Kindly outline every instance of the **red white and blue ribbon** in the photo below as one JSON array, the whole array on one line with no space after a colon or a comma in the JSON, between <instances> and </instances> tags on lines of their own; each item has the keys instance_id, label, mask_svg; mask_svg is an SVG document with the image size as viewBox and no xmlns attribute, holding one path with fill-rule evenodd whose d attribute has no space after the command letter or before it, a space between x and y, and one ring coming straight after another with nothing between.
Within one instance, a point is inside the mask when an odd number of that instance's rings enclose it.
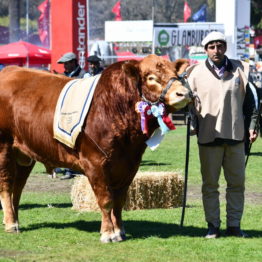
<instances>
[{"instance_id":1,"label":"red white and blue ribbon","mask_svg":"<svg viewBox=\"0 0 262 262\"><path fill-rule=\"evenodd\" d=\"M147 135L148 135L149 130L148 129L148 123L151 118L156 117L161 131L161 135L165 135L168 131L176 129L174 125L166 112L165 106L164 103L159 103L155 105L151 105L145 101L141 101L136 104L136 110L141 116L141 128L143 133Z\"/></svg>"}]
</instances>

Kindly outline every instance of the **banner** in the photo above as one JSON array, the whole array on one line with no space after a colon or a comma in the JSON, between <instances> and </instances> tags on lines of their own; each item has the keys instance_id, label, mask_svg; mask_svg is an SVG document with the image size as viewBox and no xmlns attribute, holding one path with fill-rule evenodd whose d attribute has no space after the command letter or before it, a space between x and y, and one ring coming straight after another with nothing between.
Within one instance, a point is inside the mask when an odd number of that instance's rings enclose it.
<instances>
[{"instance_id":1,"label":"banner","mask_svg":"<svg viewBox=\"0 0 262 262\"><path fill-rule=\"evenodd\" d=\"M38 21L38 31L40 40L42 43L44 47L48 48L50 47L49 26L49 15L50 5L49 0L45 0L45 1L41 3L38 7L38 9L40 12L41 13L39 18Z\"/></svg>"},{"instance_id":2,"label":"banner","mask_svg":"<svg viewBox=\"0 0 262 262\"><path fill-rule=\"evenodd\" d=\"M115 5L114 6L111 11L116 15L115 18L116 21L122 21L121 10L121 1L117 1Z\"/></svg>"},{"instance_id":3,"label":"banner","mask_svg":"<svg viewBox=\"0 0 262 262\"><path fill-rule=\"evenodd\" d=\"M212 31L217 31L224 32L224 28L222 24L210 23L177 23L172 26L167 24L167 26L162 25L160 26L155 25L154 30L154 42L156 47L162 47L183 46L200 46L203 39L206 35Z\"/></svg>"},{"instance_id":4,"label":"banner","mask_svg":"<svg viewBox=\"0 0 262 262\"><path fill-rule=\"evenodd\" d=\"M206 20L207 10L207 5L205 4L203 4L201 8L195 13L194 14L192 17L192 20L195 22L206 22L207 18Z\"/></svg>"},{"instance_id":5,"label":"banner","mask_svg":"<svg viewBox=\"0 0 262 262\"><path fill-rule=\"evenodd\" d=\"M249 56L250 37L250 31L249 26L246 26L242 28L237 28L237 56L241 58L242 59L249 59L250 54Z\"/></svg>"},{"instance_id":6,"label":"banner","mask_svg":"<svg viewBox=\"0 0 262 262\"><path fill-rule=\"evenodd\" d=\"M187 2L187 0L184 4L184 22L188 22L187 21L191 16L191 9Z\"/></svg>"},{"instance_id":7,"label":"banner","mask_svg":"<svg viewBox=\"0 0 262 262\"><path fill-rule=\"evenodd\" d=\"M87 60L86 62L87 54L87 40L88 42L87 35L88 37L87 28L87 9L86 0L72 0L73 6L72 18L73 20L73 26L72 30L73 36L73 52L77 55L79 64L81 68L85 69L87 66Z\"/></svg>"}]
</instances>

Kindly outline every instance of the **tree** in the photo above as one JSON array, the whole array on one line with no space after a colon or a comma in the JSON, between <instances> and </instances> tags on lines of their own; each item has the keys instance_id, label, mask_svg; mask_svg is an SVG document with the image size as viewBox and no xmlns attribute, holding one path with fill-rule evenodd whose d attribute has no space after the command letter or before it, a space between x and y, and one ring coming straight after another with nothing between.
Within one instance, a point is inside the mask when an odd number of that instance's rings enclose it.
<instances>
[{"instance_id":1,"label":"tree","mask_svg":"<svg viewBox=\"0 0 262 262\"><path fill-rule=\"evenodd\" d=\"M255 29L262 29L262 4L261 0L252 0L251 3L251 25L253 25Z\"/></svg>"},{"instance_id":2,"label":"tree","mask_svg":"<svg viewBox=\"0 0 262 262\"><path fill-rule=\"evenodd\" d=\"M11 42L18 41L20 38L20 1L18 0L9 0L9 6L8 6L10 22L9 27L9 41Z\"/></svg>"}]
</instances>

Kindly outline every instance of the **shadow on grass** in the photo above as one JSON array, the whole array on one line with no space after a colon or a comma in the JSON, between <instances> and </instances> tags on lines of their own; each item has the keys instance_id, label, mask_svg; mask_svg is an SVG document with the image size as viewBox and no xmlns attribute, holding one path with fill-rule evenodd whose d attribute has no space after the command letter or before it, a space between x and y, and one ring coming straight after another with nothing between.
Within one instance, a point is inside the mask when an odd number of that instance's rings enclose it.
<instances>
[{"instance_id":1,"label":"shadow on grass","mask_svg":"<svg viewBox=\"0 0 262 262\"><path fill-rule=\"evenodd\" d=\"M251 157L252 155L255 156L262 156L262 152L250 152Z\"/></svg>"},{"instance_id":2,"label":"shadow on grass","mask_svg":"<svg viewBox=\"0 0 262 262\"><path fill-rule=\"evenodd\" d=\"M23 232L30 231L39 230L37 229L46 228L62 229L71 228L75 228L81 231L94 232L99 232L101 223L100 221L90 221L78 220L78 221L66 223L50 223L46 222L44 223L32 224L25 228L21 228L21 229Z\"/></svg>"},{"instance_id":3,"label":"shadow on grass","mask_svg":"<svg viewBox=\"0 0 262 262\"><path fill-rule=\"evenodd\" d=\"M154 161L148 160L150 161L145 160L141 162L140 165L141 166L157 166L155 165L160 166L166 166L171 165L166 163L161 163Z\"/></svg>"},{"instance_id":4,"label":"shadow on grass","mask_svg":"<svg viewBox=\"0 0 262 262\"><path fill-rule=\"evenodd\" d=\"M175 224L157 222L147 221L129 221L131 220L125 222L125 229L128 235L128 239L142 239L150 237L167 238L175 236L201 237L205 236L206 228L201 228L192 226L188 226L180 227L179 225ZM37 230L41 228L47 228L64 229L72 227L82 231L90 232L99 232L100 226L100 221L88 221L80 220L75 222L67 223L48 223L34 224L30 225L26 228L20 228L24 231L32 231ZM244 230L251 238L262 238L262 231L254 230ZM222 231L222 236L224 235L224 231Z\"/></svg>"},{"instance_id":5,"label":"shadow on grass","mask_svg":"<svg viewBox=\"0 0 262 262\"><path fill-rule=\"evenodd\" d=\"M47 208L48 206L48 204L23 204L19 206L19 210L24 210L38 208ZM50 205L55 208L71 208L72 206L72 204L70 203L51 203Z\"/></svg>"}]
</instances>

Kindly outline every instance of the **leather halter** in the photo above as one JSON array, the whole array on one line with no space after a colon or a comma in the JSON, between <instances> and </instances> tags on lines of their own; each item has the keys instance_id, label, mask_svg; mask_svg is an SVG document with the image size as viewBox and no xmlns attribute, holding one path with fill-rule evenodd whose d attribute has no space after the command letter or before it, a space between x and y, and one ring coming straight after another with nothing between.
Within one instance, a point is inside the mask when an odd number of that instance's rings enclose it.
<instances>
[{"instance_id":1,"label":"leather halter","mask_svg":"<svg viewBox=\"0 0 262 262\"><path fill-rule=\"evenodd\" d=\"M191 90L189 85L185 77L185 74L180 74L178 78L176 77L174 77L170 78L166 86L162 91L160 96L157 101L153 102L150 101L146 99L144 95L142 95L143 100L149 104L151 105L155 105L161 102L164 103L165 99L164 98L171 86L174 81L180 81L184 87L186 87L189 91L189 96L192 97L193 97L192 90Z\"/></svg>"}]
</instances>

